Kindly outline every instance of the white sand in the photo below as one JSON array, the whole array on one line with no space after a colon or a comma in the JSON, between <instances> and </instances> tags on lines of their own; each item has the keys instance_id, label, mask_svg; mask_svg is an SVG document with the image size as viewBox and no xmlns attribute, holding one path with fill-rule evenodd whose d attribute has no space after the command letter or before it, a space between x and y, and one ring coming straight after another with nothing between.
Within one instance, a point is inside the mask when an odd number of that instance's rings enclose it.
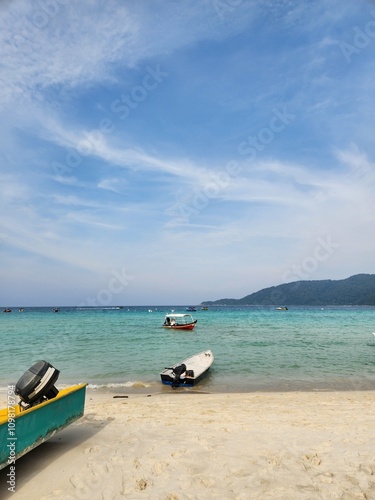
<instances>
[{"instance_id":1,"label":"white sand","mask_svg":"<svg viewBox=\"0 0 375 500\"><path fill-rule=\"evenodd\" d=\"M0 498L21 500L126 499L176 500L189 499L235 499L239 500L260 499L375 499L375 392L211 394L194 394L173 390L169 393L146 396L131 396L127 399L113 399L112 395L88 392L85 416L16 463L16 493L6 493L6 470L0 471Z\"/></svg>"}]
</instances>

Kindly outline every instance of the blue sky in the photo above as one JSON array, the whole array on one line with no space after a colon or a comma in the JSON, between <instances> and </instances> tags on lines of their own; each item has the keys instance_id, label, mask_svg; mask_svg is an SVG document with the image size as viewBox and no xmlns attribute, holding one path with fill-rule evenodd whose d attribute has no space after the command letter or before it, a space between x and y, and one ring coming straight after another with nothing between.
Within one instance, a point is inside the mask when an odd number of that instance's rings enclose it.
<instances>
[{"instance_id":1,"label":"blue sky","mask_svg":"<svg viewBox=\"0 0 375 500\"><path fill-rule=\"evenodd\" d=\"M0 264L1 274L0 305L91 305L194 304L226 297L240 298L265 287L302 279L342 279L358 273L374 273L375 232L374 227L375 142L374 138L375 2L370 1L218 0L94 1L47 0L38 2L14 1L1 3L0 152Z\"/></svg>"}]
</instances>

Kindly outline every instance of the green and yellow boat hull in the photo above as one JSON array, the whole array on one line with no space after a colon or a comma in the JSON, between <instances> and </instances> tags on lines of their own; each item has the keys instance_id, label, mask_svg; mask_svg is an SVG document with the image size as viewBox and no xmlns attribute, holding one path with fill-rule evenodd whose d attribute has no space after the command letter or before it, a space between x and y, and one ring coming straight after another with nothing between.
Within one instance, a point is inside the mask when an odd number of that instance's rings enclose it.
<instances>
[{"instance_id":1,"label":"green and yellow boat hull","mask_svg":"<svg viewBox=\"0 0 375 500\"><path fill-rule=\"evenodd\" d=\"M82 416L84 412L85 397L87 384L82 384L60 390L57 396L29 409L23 410L17 405L0 410L0 469L12 464L18 459L53 436L57 432L63 429Z\"/></svg>"}]
</instances>

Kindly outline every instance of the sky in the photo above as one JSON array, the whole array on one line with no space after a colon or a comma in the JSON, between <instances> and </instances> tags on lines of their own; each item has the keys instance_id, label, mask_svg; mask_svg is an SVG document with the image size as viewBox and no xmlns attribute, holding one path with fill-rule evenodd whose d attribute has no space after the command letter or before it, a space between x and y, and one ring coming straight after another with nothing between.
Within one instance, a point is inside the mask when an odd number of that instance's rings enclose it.
<instances>
[{"instance_id":1,"label":"sky","mask_svg":"<svg viewBox=\"0 0 375 500\"><path fill-rule=\"evenodd\" d=\"M192 305L223 298L240 298L266 287L299 280L344 279L356 273L375 273L375 142L374 138L375 68L375 2L370 0L316 0L308 2L293 0L137 0L81 0L41 0L37 2L17 0L0 2L0 303L3 307L18 306Z\"/></svg>"}]
</instances>

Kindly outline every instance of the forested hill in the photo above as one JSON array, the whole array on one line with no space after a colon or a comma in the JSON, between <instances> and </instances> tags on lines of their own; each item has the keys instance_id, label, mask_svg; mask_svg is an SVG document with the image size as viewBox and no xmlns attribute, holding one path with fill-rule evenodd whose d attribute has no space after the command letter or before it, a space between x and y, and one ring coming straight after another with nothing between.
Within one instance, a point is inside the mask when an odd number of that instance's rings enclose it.
<instances>
[{"instance_id":1,"label":"forested hill","mask_svg":"<svg viewBox=\"0 0 375 500\"><path fill-rule=\"evenodd\" d=\"M300 281L270 287L251 294L239 299L222 299L214 301L208 301L202 302L202 305L298 305L375 305L375 274L358 274L342 280L322 280Z\"/></svg>"}]
</instances>

